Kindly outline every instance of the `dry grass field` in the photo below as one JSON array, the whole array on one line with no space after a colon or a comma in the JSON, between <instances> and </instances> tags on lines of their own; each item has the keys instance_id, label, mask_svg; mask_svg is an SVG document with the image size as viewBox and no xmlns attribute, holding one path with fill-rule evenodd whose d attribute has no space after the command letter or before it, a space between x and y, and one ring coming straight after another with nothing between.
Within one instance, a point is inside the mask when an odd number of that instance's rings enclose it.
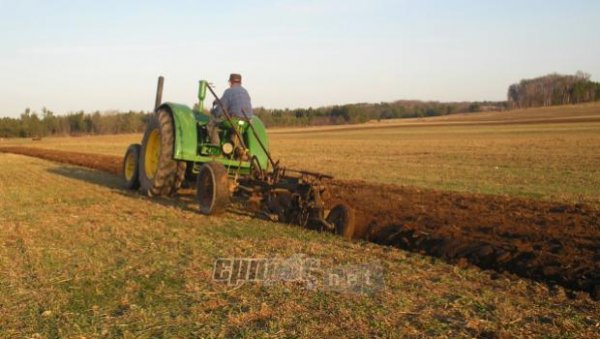
<instances>
[{"instance_id":1,"label":"dry grass field","mask_svg":"<svg viewBox=\"0 0 600 339\"><path fill-rule=\"evenodd\" d=\"M591 337L598 332L600 306L584 294L569 299L561 288L550 289L544 284L472 268L462 269L429 257L367 243L350 243L336 237L291 226L251 219L242 214L230 213L220 218L201 216L197 211L189 193L176 200L156 200L123 190L119 178L100 172L17 155L0 154L0 224L2 228L0 235L0 333L7 337L188 337L226 336L265 337L304 336L332 337L424 335L466 336L537 335ZM373 262L379 262L384 269L385 289L373 295L363 295L325 290L311 291L291 282L266 286L248 283L235 290L210 280L214 259L220 257L288 257L299 253L320 259L324 267Z\"/></svg>"},{"instance_id":2,"label":"dry grass field","mask_svg":"<svg viewBox=\"0 0 600 339\"><path fill-rule=\"evenodd\" d=\"M251 218L241 211L230 211L220 218L199 215L191 191L173 199L150 199L123 189L121 179L103 172L17 155L0 153L0 337L27 337L355 337L443 336L450 337L595 337L600 329L600 304L585 293L568 291L539 282L462 265L451 265L433 257L365 242L348 242L333 236ZM272 130L271 147L275 156L288 166L328 172L344 179L358 179L435 189L515 196L572 202L584 202L600 207L600 121L600 105L586 105L529 113L552 116L550 121L527 122L498 113L481 113L483 123L458 124L451 119L476 119L477 115L418 121L378 123L332 129ZM289 257L297 254L319 259L324 268L378 262L383 269L385 289L369 295L321 289L315 291L295 282L281 282L271 286L249 283L233 289L211 279L214 259L221 257ZM38 142L27 140L1 140L0 145L18 145L121 156L128 144L140 141L141 135L48 138ZM572 115L586 116L585 121L565 121ZM504 118L504 123L486 123Z\"/></svg>"},{"instance_id":3,"label":"dry grass field","mask_svg":"<svg viewBox=\"0 0 600 339\"><path fill-rule=\"evenodd\" d=\"M506 195L575 203L582 201L600 207L600 103L515 111L452 115L427 119L408 119L360 125L296 129L275 129L270 131L271 147L274 157L289 167L307 169L333 174L337 177L412 186L431 189ZM55 149L122 156L128 144L141 142L141 135L120 135L116 136L104 136L49 138L39 141L24 140L0 142L0 145L23 145Z\"/></svg>"}]
</instances>

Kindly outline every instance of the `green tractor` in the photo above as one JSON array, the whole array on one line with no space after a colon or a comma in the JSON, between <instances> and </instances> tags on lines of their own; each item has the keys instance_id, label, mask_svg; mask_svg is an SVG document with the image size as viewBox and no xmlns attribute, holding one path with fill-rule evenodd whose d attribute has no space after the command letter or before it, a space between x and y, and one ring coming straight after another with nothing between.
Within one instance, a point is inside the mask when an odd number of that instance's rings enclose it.
<instances>
[{"instance_id":1,"label":"green tractor","mask_svg":"<svg viewBox=\"0 0 600 339\"><path fill-rule=\"evenodd\" d=\"M344 203L337 204L327 211L323 198L327 190L321 181L333 178L324 174L287 169L272 160L268 148L269 144L265 126L256 115L249 119L230 116L207 81L199 81L198 102L195 109L176 103L162 103L163 78L159 77L155 110L149 119L141 144L129 145L123 163L123 175L128 189L139 189L149 196L174 196L181 186L195 182L197 199L201 213L209 215L223 212L234 198L243 202L258 213L272 220L293 223L322 230L334 231L350 239L354 232L354 212ZM207 126L212 117L203 110L207 91L213 95L216 105L220 106L225 118L219 124L220 145L211 144Z\"/></svg>"}]
</instances>

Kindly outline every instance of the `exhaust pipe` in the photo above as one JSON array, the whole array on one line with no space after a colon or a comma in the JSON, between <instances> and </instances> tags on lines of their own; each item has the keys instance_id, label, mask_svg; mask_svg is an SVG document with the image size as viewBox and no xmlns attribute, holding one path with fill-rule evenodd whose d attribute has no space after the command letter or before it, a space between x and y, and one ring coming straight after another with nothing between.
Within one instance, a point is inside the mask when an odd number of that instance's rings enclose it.
<instances>
[{"instance_id":1,"label":"exhaust pipe","mask_svg":"<svg viewBox=\"0 0 600 339\"><path fill-rule=\"evenodd\" d=\"M156 94L155 105L155 112L158 107L159 107L162 102L162 98L164 82L164 78L163 76L159 76L158 81Z\"/></svg>"}]
</instances>

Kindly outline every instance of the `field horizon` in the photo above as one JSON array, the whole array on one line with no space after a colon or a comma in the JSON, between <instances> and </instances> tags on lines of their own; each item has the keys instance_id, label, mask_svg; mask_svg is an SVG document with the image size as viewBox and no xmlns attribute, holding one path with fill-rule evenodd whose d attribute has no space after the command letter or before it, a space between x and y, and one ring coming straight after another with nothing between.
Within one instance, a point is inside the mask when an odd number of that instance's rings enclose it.
<instances>
[{"instance_id":1,"label":"field horizon","mask_svg":"<svg viewBox=\"0 0 600 339\"><path fill-rule=\"evenodd\" d=\"M440 117L389 120L352 125L269 129L272 155L288 167L323 172L344 180L361 180L437 190L513 196L562 202L585 203L600 207L600 158L593 150L600 146L600 102L576 105L556 106L506 111L456 114ZM118 156L122 156L128 144L141 142L142 134L128 134L66 137L49 137L39 141L28 139L3 139L0 146L24 146ZM347 165L348 159L360 158L362 168L357 169Z\"/></svg>"}]
</instances>

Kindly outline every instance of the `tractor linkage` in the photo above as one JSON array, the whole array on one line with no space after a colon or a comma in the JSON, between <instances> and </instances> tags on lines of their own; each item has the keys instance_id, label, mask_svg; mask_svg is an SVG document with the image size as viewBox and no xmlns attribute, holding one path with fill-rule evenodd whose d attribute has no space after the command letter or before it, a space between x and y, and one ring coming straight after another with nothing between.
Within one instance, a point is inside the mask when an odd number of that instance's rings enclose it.
<instances>
[{"instance_id":1,"label":"tractor linkage","mask_svg":"<svg viewBox=\"0 0 600 339\"><path fill-rule=\"evenodd\" d=\"M271 167L271 171L261 168L257 161L251 161L250 175L240 176L233 183L233 195L241 198L262 215L273 221L296 224L305 227L322 231L335 231L336 227L335 220L325 220L325 203L323 197L328 195L327 186L323 184L322 179L334 179L331 175L311 171L290 169L279 165L279 161L275 162L266 146L259 140L260 146L267 156ZM236 125L231 122L231 116L209 84L207 84L207 88L215 99L215 103L219 105L226 119L230 122L231 127ZM254 126L246 113L242 108L243 119L253 131ZM236 132L236 136L239 140L241 145L245 145L240 133Z\"/></svg>"}]
</instances>

